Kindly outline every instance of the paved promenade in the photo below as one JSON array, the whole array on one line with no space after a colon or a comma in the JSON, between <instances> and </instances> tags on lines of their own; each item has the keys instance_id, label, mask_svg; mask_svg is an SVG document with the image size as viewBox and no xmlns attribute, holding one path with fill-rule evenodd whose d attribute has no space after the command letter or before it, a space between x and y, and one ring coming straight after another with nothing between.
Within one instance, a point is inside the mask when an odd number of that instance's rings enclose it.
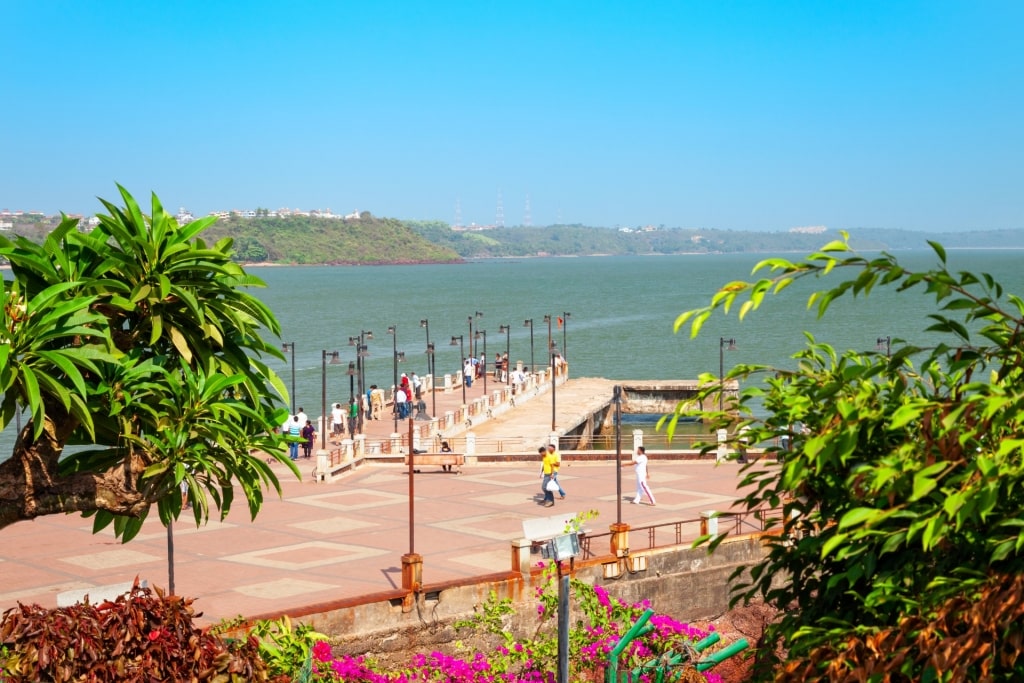
<instances>
[{"instance_id":1,"label":"paved promenade","mask_svg":"<svg viewBox=\"0 0 1024 683\"><path fill-rule=\"evenodd\" d=\"M599 516L587 525L596 534L607 530L621 508L623 521L634 527L696 518L702 510L727 510L736 496L739 465L697 461L651 461L651 475L658 506L630 505L636 487L626 452L622 473L622 499L616 496L616 462L565 462L560 479L569 496L551 509L541 507L539 461L467 465L460 476L441 472L441 467L424 467L414 478L413 531L410 535L410 483L406 468L399 464L368 461L331 483L315 482L310 475L315 459L300 460L303 479L297 482L280 463L274 466L283 483L282 499L270 493L255 522L249 520L244 504L238 503L226 519L197 528L189 517L173 526L175 587L178 594L194 597L206 621L268 613L401 587L401 556L412 550L423 556L423 578L425 585L511 569L511 541L522 536L522 520L556 513L598 510ZM141 578L156 586L168 586L168 538L156 515L152 514L135 540L120 545L111 533L91 534L91 521L77 516L50 516L0 529L0 611L21 602L55 606L60 592L80 591ZM523 430L532 429L537 417L527 408L531 400L510 411L504 429L515 431L517 413ZM394 427L391 419L367 423L368 436L389 434ZM439 397L438 409L461 404L461 390ZM564 412L568 415L580 409L566 388ZM466 397L483 395L482 383L476 382Z\"/></svg>"}]
</instances>

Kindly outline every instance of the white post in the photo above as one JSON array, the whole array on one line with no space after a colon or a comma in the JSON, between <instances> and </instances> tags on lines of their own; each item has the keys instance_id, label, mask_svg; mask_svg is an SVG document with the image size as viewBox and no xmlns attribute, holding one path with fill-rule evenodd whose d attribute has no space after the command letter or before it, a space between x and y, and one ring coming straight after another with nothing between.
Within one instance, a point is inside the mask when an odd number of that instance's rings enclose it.
<instances>
[{"instance_id":1,"label":"white post","mask_svg":"<svg viewBox=\"0 0 1024 683\"><path fill-rule=\"evenodd\" d=\"M728 437L728 433L726 429L717 429L717 437L718 445L716 455L716 461L721 462L727 460L728 456L728 451L725 443Z\"/></svg>"},{"instance_id":2,"label":"white post","mask_svg":"<svg viewBox=\"0 0 1024 683\"><path fill-rule=\"evenodd\" d=\"M476 438L475 434L471 431L467 431L465 434L465 456L475 456Z\"/></svg>"},{"instance_id":3,"label":"white post","mask_svg":"<svg viewBox=\"0 0 1024 683\"><path fill-rule=\"evenodd\" d=\"M635 453L638 447L644 446L643 431L638 429L632 431L633 447L632 451Z\"/></svg>"}]
</instances>

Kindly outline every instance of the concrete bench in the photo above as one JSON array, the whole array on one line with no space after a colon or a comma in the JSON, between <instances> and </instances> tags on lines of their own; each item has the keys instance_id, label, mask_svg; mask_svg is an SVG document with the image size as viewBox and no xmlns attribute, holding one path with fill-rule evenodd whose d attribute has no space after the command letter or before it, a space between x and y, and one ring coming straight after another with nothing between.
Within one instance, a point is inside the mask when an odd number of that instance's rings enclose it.
<instances>
[{"instance_id":1,"label":"concrete bench","mask_svg":"<svg viewBox=\"0 0 1024 683\"><path fill-rule=\"evenodd\" d=\"M461 474L461 467L464 463L465 458L463 454L448 453L438 453L434 454L420 454L406 455L404 459L404 463L407 467L410 463L410 456L412 459L412 463L415 473L420 471L416 468L420 466L432 465L439 466L454 466L454 474Z\"/></svg>"}]
</instances>

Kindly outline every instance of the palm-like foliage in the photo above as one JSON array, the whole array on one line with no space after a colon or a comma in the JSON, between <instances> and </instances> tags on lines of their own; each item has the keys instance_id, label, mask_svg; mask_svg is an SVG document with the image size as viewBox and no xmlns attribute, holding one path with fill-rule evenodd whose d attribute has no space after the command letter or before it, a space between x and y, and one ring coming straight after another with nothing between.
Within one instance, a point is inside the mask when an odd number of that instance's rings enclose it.
<instances>
[{"instance_id":1,"label":"palm-like foliage","mask_svg":"<svg viewBox=\"0 0 1024 683\"><path fill-rule=\"evenodd\" d=\"M0 525L56 511L96 512L97 529L117 520L116 531L128 539L138 531L151 503L158 502L164 521L181 513L177 484L185 479L192 490L197 521L209 515L206 494L223 516L231 506L234 484L240 485L253 515L260 508L263 486L278 486L275 477L255 451L265 450L292 466L276 443L272 428L280 422L275 397L284 393L282 381L259 358L268 354L281 357L275 345L266 343L260 334L280 332L275 316L244 288L264 284L231 261L230 239L209 247L198 238L209 219L179 227L154 196L148 217L124 188L120 188L124 208L102 201L109 213L90 234L78 232L75 221L66 218L41 246L22 239L0 239L0 255L11 263L13 279L6 283L0 349L0 389L5 393L0 418L5 426L15 415L16 405L28 406L32 416L16 443L14 457L0 466ZM61 458L65 444L88 445L71 456Z\"/></svg>"}]
</instances>

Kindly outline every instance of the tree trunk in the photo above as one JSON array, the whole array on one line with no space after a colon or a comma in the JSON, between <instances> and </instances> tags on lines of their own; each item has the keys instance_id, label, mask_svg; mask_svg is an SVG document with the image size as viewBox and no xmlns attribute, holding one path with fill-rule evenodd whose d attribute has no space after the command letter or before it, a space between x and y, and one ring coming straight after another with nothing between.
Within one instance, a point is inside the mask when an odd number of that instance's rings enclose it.
<instances>
[{"instance_id":1,"label":"tree trunk","mask_svg":"<svg viewBox=\"0 0 1024 683\"><path fill-rule=\"evenodd\" d=\"M16 522L50 514L104 510L120 515L137 516L151 504L137 488L138 479L146 464L137 456L129 456L122 466L103 472L87 472L61 476L58 467L64 444L77 425L74 420L60 410L47 405L47 422L38 440L32 440L33 422L29 422L19 435L11 458L0 464L0 529Z\"/></svg>"}]
</instances>

